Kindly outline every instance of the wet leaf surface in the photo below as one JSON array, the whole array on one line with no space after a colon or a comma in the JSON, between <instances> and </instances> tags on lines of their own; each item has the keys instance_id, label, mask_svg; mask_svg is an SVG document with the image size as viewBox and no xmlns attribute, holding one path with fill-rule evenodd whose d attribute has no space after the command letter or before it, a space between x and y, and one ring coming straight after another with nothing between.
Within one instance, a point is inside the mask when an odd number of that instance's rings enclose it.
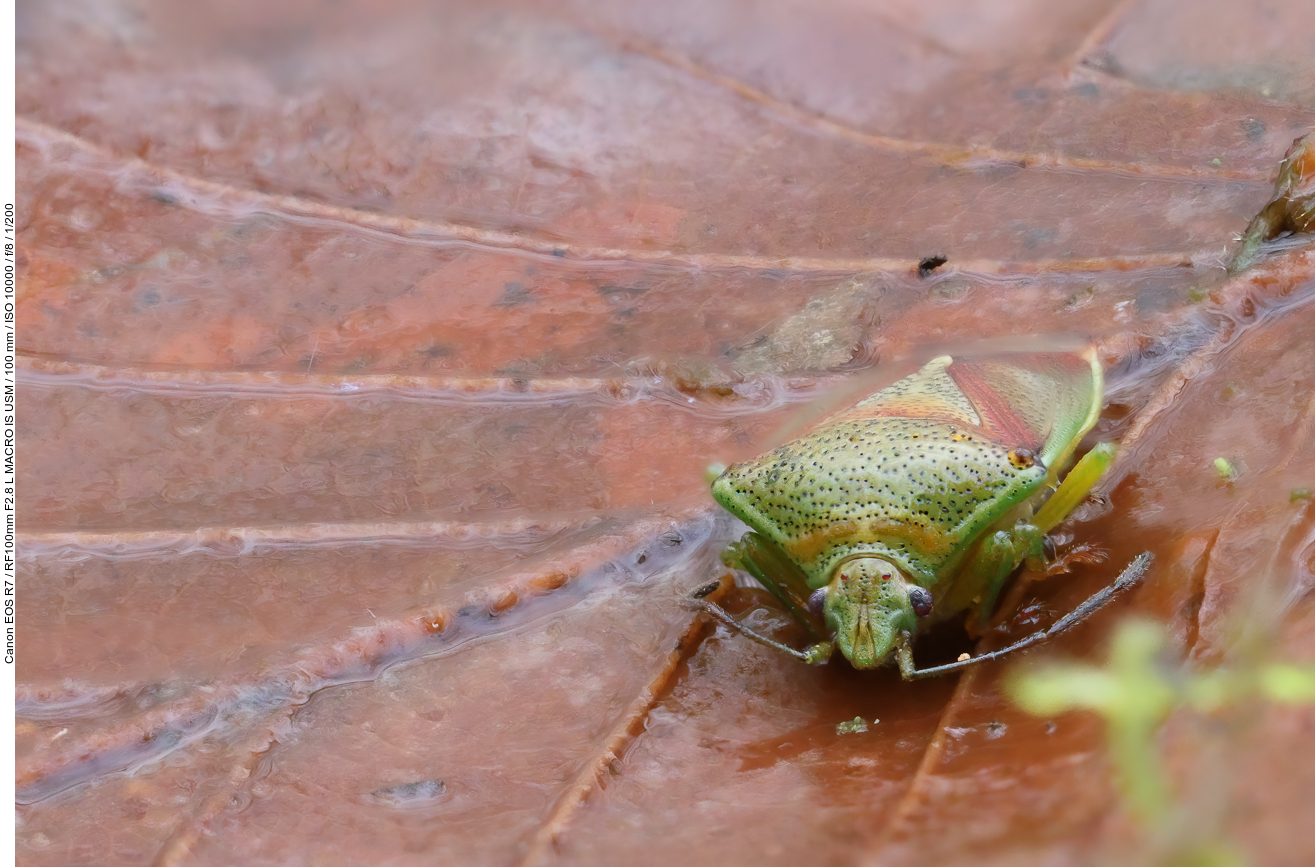
<instances>
[{"instance_id":1,"label":"wet leaf surface","mask_svg":"<svg viewBox=\"0 0 1315 867\"><path fill-rule=\"evenodd\" d=\"M1266 233L1249 268L1226 274L1238 237L1271 200L1283 153L1315 124L1315 21L1300 3L1130 2L851 5L370 2L194 5L68 2L19 5L20 437L19 852L23 864L673 863L1081 864L1126 858L1140 844L1111 787L1098 720L1077 714L1039 721L1006 703L999 666L916 684L835 664L813 670L700 620L689 592L724 573L716 553L741 530L706 495L704 466L759 454L818 413L824 394L875 387L937 351L1015 347L1034 334L1094 339L1108 368L1108 407L1090 440L1123 440L1121 462L1061 535L1108 555L1031 588L1004 630L1018 638L1071 609L1143 549L1158 556L1151 577L1124 602L1032 655L1093 655L1117 619L1136 610L1166 622L1187 665L1227 664L1240 630L1260 623L1283 659L1312 659L1313 488L1315 252L1297 221ZM1174 718L1163 737L1191 822L1222 825L1264 865L1315 860L1303 824L1315 778L1290 760L1307 742L1312 711L1255 707L1205 722ZM737 615L799 641L752 587L724 597ZM950 628L917 651L947 660L974 646ZM1305 194L1291 183L1277 197L1295 208Z\"/></svg>"}]
</instances>

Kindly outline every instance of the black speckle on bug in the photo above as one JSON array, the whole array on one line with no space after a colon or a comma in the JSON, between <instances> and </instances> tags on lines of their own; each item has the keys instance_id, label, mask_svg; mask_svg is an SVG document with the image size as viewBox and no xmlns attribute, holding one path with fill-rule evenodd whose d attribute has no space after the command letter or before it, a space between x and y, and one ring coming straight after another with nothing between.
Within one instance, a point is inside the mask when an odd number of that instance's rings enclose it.
<instances>
[{"instance_id":1,"label":"black speckle on bug","mask_svg":"<svg viewBox=\"0 0 1315 867\"><path fill-rule=\"evenodd\" d=\"M944 255L938 254L921 259L918 265L918 276L923 279L927 278L935 270L948 262L948 258Z\"/></svg>"}]
</instances>

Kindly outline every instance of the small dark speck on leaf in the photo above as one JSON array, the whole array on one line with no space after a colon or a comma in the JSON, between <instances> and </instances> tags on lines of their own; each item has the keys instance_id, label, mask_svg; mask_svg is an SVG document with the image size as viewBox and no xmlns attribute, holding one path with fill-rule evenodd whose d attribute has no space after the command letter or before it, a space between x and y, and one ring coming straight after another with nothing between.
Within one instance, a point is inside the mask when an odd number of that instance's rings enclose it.
<instances>
[{"instance_id":1,"label":"small dark speck on leaf","mask_svg":"<svg viewBox=\"0 0 1315 867\"><path fill-rule=\"evenodd\" d=\"M678 532L669 532L660 537L659 542L665 547L673 547L678 546L683 542L683 538Z\"/></svg>"},{"instance_id":2,"label":"small dark speck on leaf","mask_svg":"<svg viewBox=\"0 0 1315 867\"><path fill-rule=\"evenodd\" d=\"M692 594L693 598L700 599L704 599L713 592L720 586L720 582L714 581L703 585L694 590Z\"/></svg>"},{"instance_id":3,"label":"small dark speck on leaf","mask_svg":"<svg viewBox=\"0 0 1315 867\"><path fill-rule=\"evenodd\" d=\"M921 260L918 265L918 274L920 278L925 279L935 270L948 262L948 258L940 254L926 257Z\"/></svg>"},{"instance_id":4,"label":"small dark speck on leaf","mask_svg":"<svg viewBox=\"0 0 1315 867\"><path fill-rule=\"evenodd\" d=\"M504 286L504 294L493 304L500 307L509 307L531 302L535 300L532 294L528 292L523 284L519 282L506 282Z\"/></svg>"}]
</instances>

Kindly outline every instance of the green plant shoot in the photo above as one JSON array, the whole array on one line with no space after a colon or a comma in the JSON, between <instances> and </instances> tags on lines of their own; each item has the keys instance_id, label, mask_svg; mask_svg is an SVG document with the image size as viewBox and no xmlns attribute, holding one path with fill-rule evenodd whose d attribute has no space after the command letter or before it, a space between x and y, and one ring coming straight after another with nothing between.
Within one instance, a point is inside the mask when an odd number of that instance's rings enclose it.
<instances>
[{"instance_id":1,"label":"green plant shoot","mask_svg":"<svg viewBox=\"0 0 1315 867\"><path fill-rule=\"evenodd\" d=\"M1005 693L1024 710L1037 716L1052 717L1069 710L1093 711L1104 718L1109 752L1123 799L1148 834L1154 836L1166 823L1175 801L1157 744L1156 733L1173 712L1183 707L1204 713L1262 698L1285 704L1315 704L1315 667L1269 662L1249 666L1187 673L1165 656L1166 635L1160 624L1135 619L1121 624L1112 641L1105 665L1055 661L1024 672L1012 672L1005 682ZM1181 840L1166 862L1187 865L1226 865L1243 863L1231 846L1218 839Z\"/></svg>"}]
</instances>

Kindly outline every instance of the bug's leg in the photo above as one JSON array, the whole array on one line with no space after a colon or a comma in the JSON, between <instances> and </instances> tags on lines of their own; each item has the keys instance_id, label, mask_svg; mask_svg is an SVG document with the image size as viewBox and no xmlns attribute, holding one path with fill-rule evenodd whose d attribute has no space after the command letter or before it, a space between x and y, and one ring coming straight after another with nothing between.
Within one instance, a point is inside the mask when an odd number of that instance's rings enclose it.
<instances>
[{"instance_id":1,"label":"bug's leg","mask_svg":"<svg viewBox=\"0 0 1315 867\"><path fill-rule=\"evenodd\" d=\"M1045 537L1068 517L1074 509L1087 498L1095 484L1111 466L1117 453L1116 443L1100 443L1087 453L1069 472L1060 485L1030 520L1024 532L1028 535L1029 545L1025 555L1029 565L1036 573L1043 573L1047 564L1044 555Z\"/></svg>"},{"instance_id":2,"label":"bug's leg","mask_svg":"<svg viewBox=\"0 0 1315 867\"><path fill-rule=\"evenodd\" d=\"M700 599L700 604L703 610L744 636L763 645L787 654L808 664L821 664L828 661L834 649L833 642L820 642L809 645L803 652L776 641L736 621L731 615L718 605L705 599ZM695 593L696 599L703 591L710 592L719 585L713 583Z\"/></svg>"},{"instance_id":3,"label":"bug's leg","mask_svg":"<svg viewBox=\"0 0 1315 867\"><path fill-rule=\"evenodd\" d=\"M767 637L739 623L719 606L703 598L718 585L713 584L696 591L694 596L705 611L752 640L795 657L809 664L820 664L829 660L835 644L830 640L821 621L808 607L809 590L806 577L792 561L773 543L756 533L745 533L740 541L730 545L722 552L721 559L726 566L747 572L775 597L795 620L805 626L815 641L802 652Z\"/></svg>"},{"instance_id":4,"label":"bug's leg","mask_svg":"<svg viewBox=\"0 0 1315 867\"><path fill-rule=\"evenodd\" d=\"M928 676L924 673L917 670L913 657L911 635L907 632L901 632L897 637L895 642L896 652L896 658L902 679L908 681Z\"/></svg>"},{"instance_id":5,"label":"bug's leg","mask_svg":"<svg viewBox=\"0 0 1315 867\"><path fill-rule=\"evenodd\" d=\"M907 633L902 633L897 642L897 659L902 676L906 681L945 674L985 662L997 660L1040 643L1061 633L1084 621L1111 601L1121 592L1139 582L1146 573L1153 558L1151 552L1145 552L1132 560L1115 581L1091 596L1075 609L1045 630L1034 633L1002 649L964 660L925 669L917 669L913 662L911 640Z\"/></svg>"},{"instance_id":6,"label":"bug's leg","mask_svg":"<svg viewBox=\"0 0 1315 867\"><path fill-rule=\"evenodd\" d=\"M1113 462L1118 448L1114 443L1101 443L1088 452L1070 471L1055 492L1036 513L1030 523L1044 536L1061 523L1089 494L1092 488Z\"/></svg>"},{"instance_id":7,"label":"bug's leg","mask_svg":"<svg viewBox=\"0 0 1315 867\"><path fill-rule=\"evenodd\" d=\"M733 543L722 552L721 559L726 566L747 572L779 600L784 608L793 618L807 629L814 640L828 642L829 636L820 617L810 610L808 602L811 592L806 577L778 546L757 533L749 532L744 535L739 542Z\"/></svg>"},{"instance_id":8,"label":"bug's leg","mask_svg":"<svg viewBox=\"0 0 1315 867\"><path fill-rule=\"evenodd\" d=\"M1070 471L1056 490L1030 521L1021 522L1009 531L999 531L984 540L972 568L984 589L974 620L974 628L980 633L987 629L1001 591L1015 568L1025 559L1035 573L1045 572L1045 543L1047 534L1061 523L1089 494L1092 488L1113 462L1118 447L1112 443L1101 443L1086 454Z\"/></svg>"},{"instance_id":9,"label":"bug's leg","mask_svg":"<svg viewBox=\"0 0 1315 867\"><path fill-rule=\"evenodd\" d=\"M1038 546L1042 537L1032 525L1021 523L1009 531L996 531L985 538L979 546L963 577L971 586L981 587L981 594L974 600L975 614L968 621L969 632L979 636L987 630L1000 593L1020 562L1029 554L1035 536Z\"/></svg>"}]
</instances>

